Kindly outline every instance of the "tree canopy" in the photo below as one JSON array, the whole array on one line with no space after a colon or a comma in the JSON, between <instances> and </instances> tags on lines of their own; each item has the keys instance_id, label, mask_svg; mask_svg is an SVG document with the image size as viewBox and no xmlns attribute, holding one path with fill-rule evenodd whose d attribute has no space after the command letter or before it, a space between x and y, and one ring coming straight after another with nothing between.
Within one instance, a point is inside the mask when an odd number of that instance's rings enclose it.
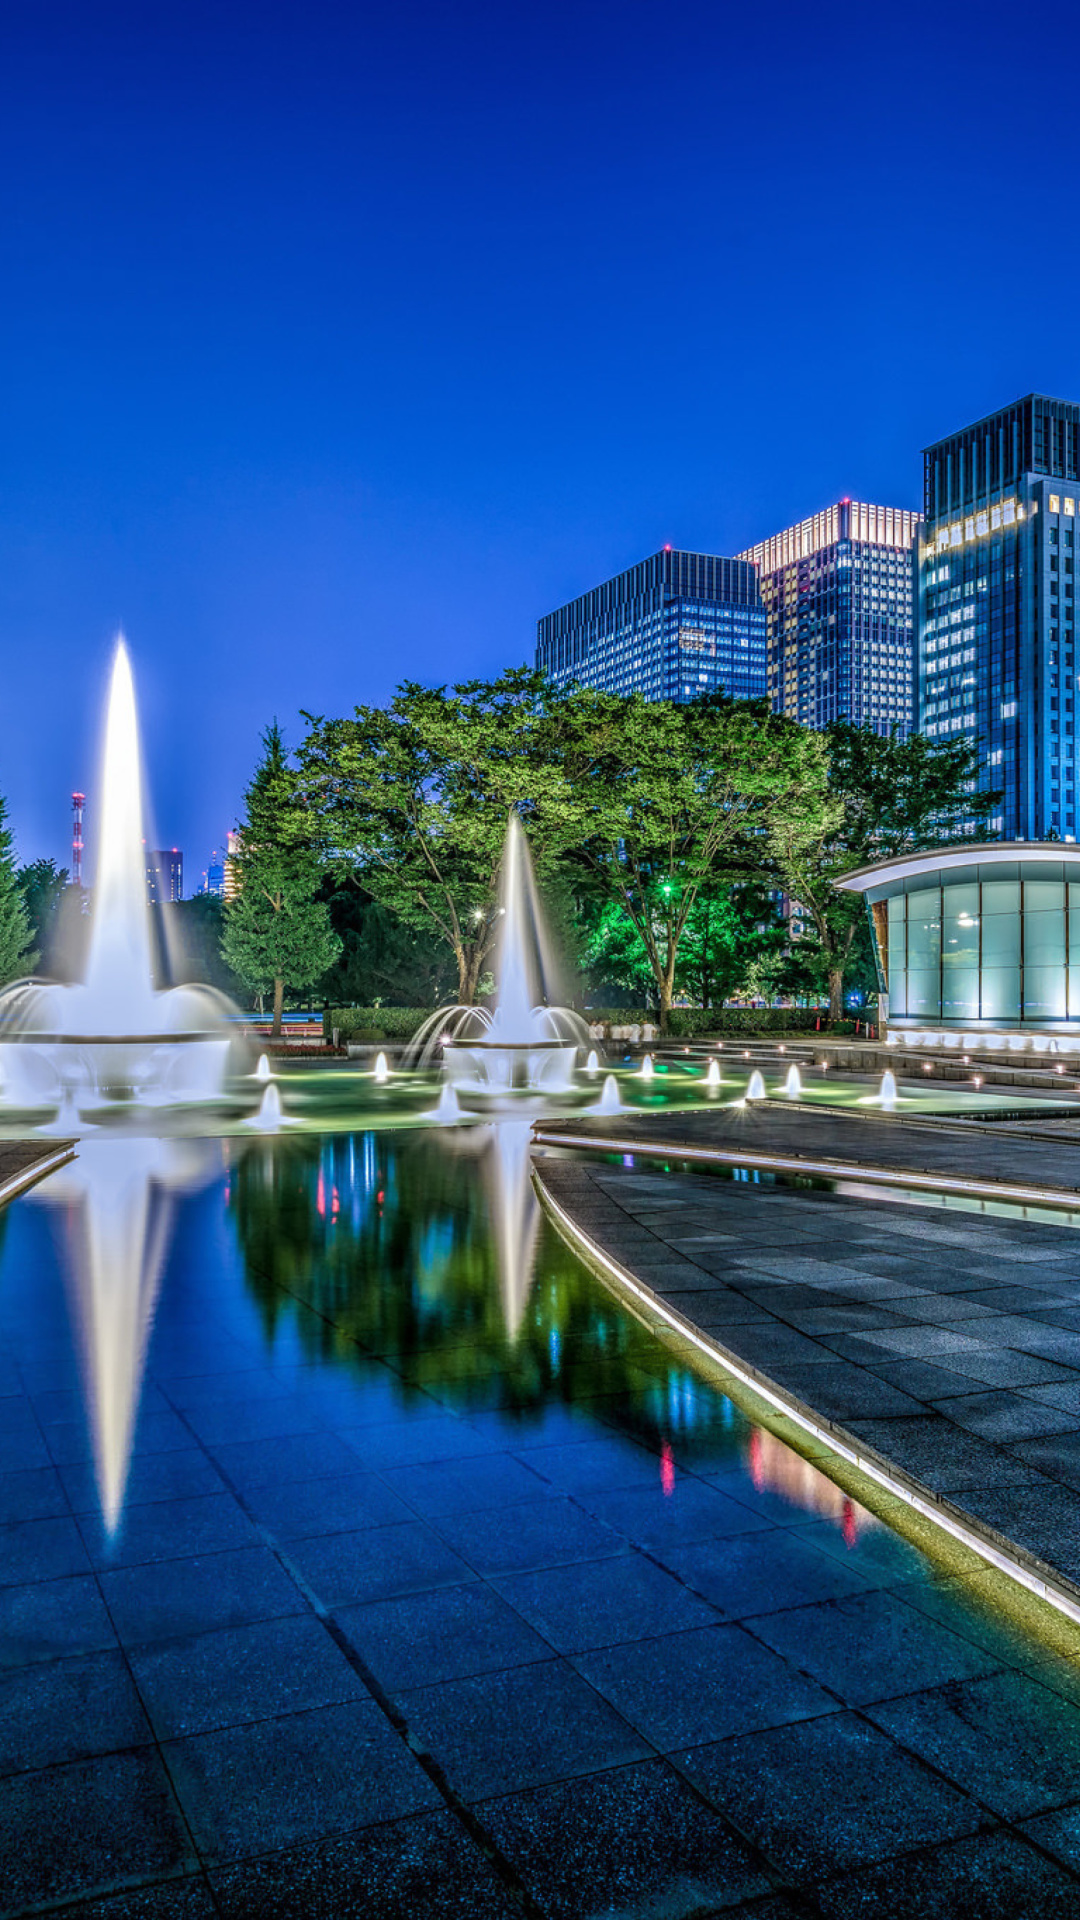
<instances>
[{"instance_id":1,"label":"tree canopy","mask_svg":"<svg viewBox=\"0 0 1080 1920\"><path fill-rule=\"evenodd\" d=\"M772 843L774 873L808 923L807 943L800 957L807 968L828 982L831 1019L843 1017L845 975L860 938L865 935L866 911L862 896L837 890L835 881L844 873L912 850L985 838L988 820L1001 798L997 792L976 791L978 756L975 744L959 739L936 745L920 734L883 736L845 720L833 723L821 736L828 754L830 806L815 816L794 811L776 822Z\"/></svg>"},{"instance_id":2,"label":"tree canopy","mask_svg":"<svg viewBox=\"0 0 1080 1920\"><path fill-rule=\"evenodd\" d=\"M255 994L273 990L273 1033L280 1034L285 990L312 988L338 957L342 944L332 928L327 904L318 897L322 876L319 860L306 839L308 819L276 720L263 734L263 755L245 795L245 813L235 865L239 892L226 906L222 952L226 965Z\"/></svg>"},{"instance_id":3,"label":"tree canopy","mask_svg":"<svg viewBox=\"0 0 1080 1920\"><path fill-rule=\"evenodd\" d=\"M516 810L529 839L539 879L579 834L583 802L552 752L552 695L541 673L516 668L489 682L471 681L440 689L404 682L387 708L358 707L351 719L328 719L307 715L310 729L298 755L301 780L325 855L341 874L353 874L373 898L408 925L435 932L454 954L459 1002L472 1005L497 937L499 873L510 812Z\"/></svg>"},{"instance_id":4,"label":"tree canopy","mask_svg":"<svg viewBox=\"0 0 1080 1920\"><path fill-rule=\"evenodd\" d=\"M0 795L0 986L32 972L39 958L34 943L34 931L24 892L19 882L14 859L13 835L7 824L7 809L5 800Z\"/></svg>"}]
</instances>

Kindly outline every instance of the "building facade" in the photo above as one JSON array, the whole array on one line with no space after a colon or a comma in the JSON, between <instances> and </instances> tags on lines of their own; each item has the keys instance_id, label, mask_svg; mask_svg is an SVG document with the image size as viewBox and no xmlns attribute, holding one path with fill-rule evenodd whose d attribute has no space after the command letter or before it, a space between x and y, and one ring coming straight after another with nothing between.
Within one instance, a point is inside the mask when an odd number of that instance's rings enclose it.
<instances>
[{"instance_id":1,"label":"building facade","mask_svg":"<svg viewBox=\"0 0 1080 1920\"><path fill-rule=\"evenodd\" d=\"M180 849L146 850L147 899L150 905L168 902L175 902L183 899L183 856Z\"/></svg>"},{"instance_id":2,"label":"building facade","mask_svg":"<svg viewBox=\"0 0 1080 1920\"><path fill-rule=\"evenodd\" d=\"M996 842L903 856L844 876L836 883L842 890L861 893L868 903L888 1024L900 1030L999 1032L1062 1034L1080 1035L1080 846Z\"/></svg>"},{"instance_id":3,"label":"building facade","mask_svg":"<svg viewBox=\"0 0 1080 1920\"><path fill-rule=\"evenodd\" d=\"M1074 539L1080 500L1080 405L1032 394L924 450L925 527L919 550L919 727L932 740L966 739L978 746L980 788L1002 790L1001 809L989 824L1009 840L1075 839L1077 828L1076 704Z\"/></svg>"},{"instance_id":4,"label":"building facade","mask_svg":"<svg viewBox=\"0 0 1080 1920\"><path fill-rule=\"evenodd\" d=\"M741 557L758 567L767 614L769 693L774 709L811 728L821 728L842 717L886 735L895 729L905 737L915 722L915 558L920 516L912 511L845 499L747 550Z\"/></svg>"},{"instance_id":5,"label":"building facade","mask_svg":"<svg viewBox=\"0 0 1080 1920\"><path fill-rule=\"evenodd\" d=\"M538 624L536 662L558 684L576 683L619 694L639 692L647 699L682 702L719 691L741 700L766 696L766 617L755 567L748 561L665 549L541 619Z\"/></svg>"}]
</instances>

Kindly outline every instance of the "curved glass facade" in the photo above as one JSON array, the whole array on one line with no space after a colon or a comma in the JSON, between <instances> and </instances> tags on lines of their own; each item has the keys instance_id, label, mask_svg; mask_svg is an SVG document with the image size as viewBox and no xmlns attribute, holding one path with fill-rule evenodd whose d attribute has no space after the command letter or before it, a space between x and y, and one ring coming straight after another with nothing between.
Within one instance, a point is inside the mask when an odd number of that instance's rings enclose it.
<instances>
[{"instance_id":1,"label":"curved glass facade","mask_svg":"<svg viewBox=\"0 0 1080 1920\"><path fill-rule=\"evenodd\" d=\"M866 888L887 989L890 1023L1028 1027L1080 1022L1080 848L1075 859L1003 862L925 869Z\"/></svg>"}]
</instances>

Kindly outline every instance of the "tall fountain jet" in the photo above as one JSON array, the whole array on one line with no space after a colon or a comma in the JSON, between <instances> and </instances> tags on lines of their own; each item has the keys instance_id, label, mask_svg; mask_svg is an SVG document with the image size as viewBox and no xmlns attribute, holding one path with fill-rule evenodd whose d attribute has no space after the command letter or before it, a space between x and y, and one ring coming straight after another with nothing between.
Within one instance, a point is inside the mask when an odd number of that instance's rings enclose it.
<instances>
[{"instance_id":1,"label":"tall fountain jet","mask_svg":"<svg viewBox=\"0 0 1080 1920\"><path fill-rule=\"evenodd\" d=\"M422 1026L410 1048L411 1059L424 1066L433 1061L441 1045L443 1071L465 1105L487 1106L508 1094L568 1094L580 1047L588 1045L588 1030L580 1016L569 1009L546 1004L543 997L551 973L547 941L526 839L516 812L511 812L502 858L499 917L500 933L496 958L497 987L493 1009L461 1006L440 1011Z\"/></svg>"},{"instance_id":2,"label":"tall fountain jet","mask_svg":"<svg viewBox=\"0 0 1080 1920\"><path fill-rule=\"evenodd\" d=\"M42 980L17 982L0 992L0 1107L63 1114L66 1125L93 1107L216 1099L222 1091L229 1043L229 1003L211 988L194 986L155 990L146 884L141 764L134 684L127 646L120 637L115 650L109 690L102 765L100 822L89 951L84 980L72 985Z\"/></svg>"}]
</instances>

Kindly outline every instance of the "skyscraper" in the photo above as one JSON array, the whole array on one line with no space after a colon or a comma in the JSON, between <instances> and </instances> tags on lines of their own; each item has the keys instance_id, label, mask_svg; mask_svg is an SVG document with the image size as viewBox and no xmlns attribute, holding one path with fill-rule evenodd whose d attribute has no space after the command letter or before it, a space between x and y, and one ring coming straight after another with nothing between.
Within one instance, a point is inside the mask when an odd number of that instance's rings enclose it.
<instances>
[{"instance_id":1,"label":"skyscraper","mask_svg":"<svg viewBox=\"0 0 1080 1920\"><path fill-rule=\"evenodd\" d=\"M991 824L1009 839L1076 838L1076 668L1074 610L1074 537L1080 500L1080 405L1032 394L931 446L924 453L925 528L919 555L919 725L931 739L967 738L978 746L982 789L1003 789L1002 809Z\"/></svg>"},{"instance_id":2,"label":"skyscraper","mask_svg":"<svg viewBox=\"0 0 1080 1920\"><path fill-rule=\"evenodd\" d=\"M920 516L909 510L844 500L746 550L740 557L757 565L768 619L768 682L773 708L809 727L820 728L842 717L886 735L894 728L906 736L914 721L915 635L915 543Z\"/></svg>"},{"instance_id":3,"label":"skyscraper","mask_svg":"<svg viewBox=\"0 0 1080 1920\"><path fill-rule=\"evenodd\" d=\"M147 899L149 904L180 901L183 896L183 854L178 848L164 850L146 850Z\"/></svg>"},{"instance_id":4,"label":"skyscraper","mask_svg":"<svg viewBox=\"0 0 1080 1920\"><path fill-rule=\"evenodd\" d=\"M558 683L574 682L614 693L641 692L647 699L683 702L706 693L722 691L735 698L758 698L766 693L766 624L756 571L747 561L665 549L538 621L536 664Z\"/></svg>"}]
</instances>

